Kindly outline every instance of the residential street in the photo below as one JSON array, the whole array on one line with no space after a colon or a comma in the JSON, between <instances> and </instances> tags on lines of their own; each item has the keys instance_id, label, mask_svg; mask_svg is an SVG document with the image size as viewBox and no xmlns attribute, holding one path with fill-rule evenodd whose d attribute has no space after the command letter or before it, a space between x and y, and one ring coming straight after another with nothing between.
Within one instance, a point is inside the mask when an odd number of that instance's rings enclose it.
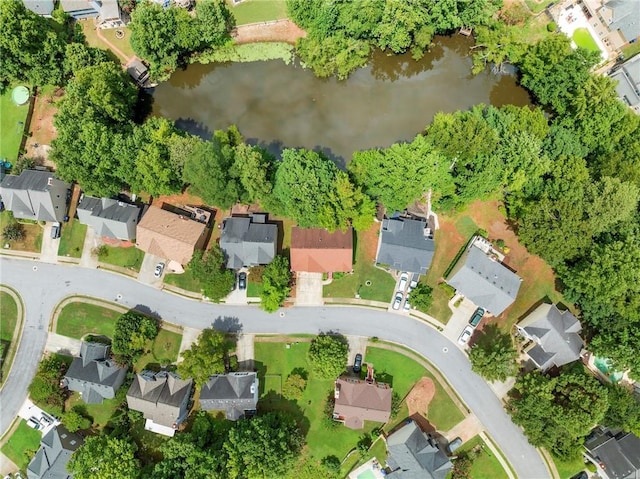
<instances>
[{"instance_id":1,"label":"residential street","mask_svg":"<svg viewBox=\"0 0 640 479\"><path fill-rule=\"evenodd\" d=\"M193 328L202 329L212 324L219 329L249 333L316 333L329 330L348 335L376 336L382 339L403 344L424 356L438 368L490 434L514 467L517 477L537 479L550 476L540 455L528 442L519 428L513 424L497 398L485 381L471 371L467 357L450 341L435 329L414 318L358 307L312 307L283 309L281 314L268 314L255 307L217 305L198 302L164 292L120 275L74 266L42 263L26 260L2 257L0 261L1 282L13 287L22 295L26 308L24 332L11 373L0 393L0 436L7 430L27 395L27 388L34 374L46 343L48 323L54 307L63 297L74 294L86 295L117 302L124 306L154 313L169 322Z\"/></svg>"}]
</instances>

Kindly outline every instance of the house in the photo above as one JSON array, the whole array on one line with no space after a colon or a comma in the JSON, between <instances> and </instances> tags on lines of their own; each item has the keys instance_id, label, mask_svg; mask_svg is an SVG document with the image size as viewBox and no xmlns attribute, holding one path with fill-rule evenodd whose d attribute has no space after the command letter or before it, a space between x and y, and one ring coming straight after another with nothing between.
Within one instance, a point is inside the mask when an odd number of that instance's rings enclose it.
<instances>
[{"instance_id":1,"label":"house","mask_svg":"<svg viewBox=\"0 0 640 479\"><path fill-rule=\"evenodd\" d=\"M114 239L125 240L134 240L136 236L136 230L141 211L140 207L109 198L99 198L83 195L80 199L77 208L77 215L80 223L85 224L93 228L95 232L101 236Z\"/></svg>"},{"instance_id":2,"label":"house","mask_svg":"<svg viewBox=\"0 0 640 479\"><path fill-rule=\"evenodd\" d=\"M468 298L478 306L482 307L493 315L498 316L515 301L522 280L518 276L499 261L500 257L498 252L494 250L491 244L481 237L475 237L457 262L446 282L460 294Z\"/></svg>"},{"instance_id":3,"label":"house","mask_svg":"<svg viewBox=\"0 0 640 479\"><path fill-rule=\"evenodd\" d=\"M376 259L377 264L387 265L392 269L411 273L426 274L434 256L435 246L433 234L433 228L424 220L401 217L383 219Z\"/></svg>"},{"instance_id":4,"label":"house","mask_svg":"<svg viewBox=\"0 0 640 479\"><path fill-rule=\"evenodd\" d=\"M122 18L120 9L117 0L60 0L61 8L74 19L79 20L83 19L94 18L97 26L102 29L107 28L114 28L124 26L125 22Z\"/></svg>"},{"instance_id":5,"label":"house","mask_svg":"<svg viewBox=\"0 0 640 479\"><path fill-rule=\"evenodd\" d=\"M633 109L636 114L640 114L640 55L636 55L622 64L621 67L611 74L611 78L617 82L616 87L617 94L621 101Z\"/></svg>"},{"instance_id":6,"label":"house","mask_svg":"<svg viewBox=\"0 0 640 479\"><path fill-rule=\"evenodd\" d=\"M145 370L136 375L127 393L127 401L129 409L142 412L146 420L145 429L168 436L173 436L177 427L187 418L189 400L191 396L193 379L182 380L175 373L164 371L156 372Z\"/></svg>"},{"instance_id":7,"label":"house","mask_svg":"<svg viewBox=\"0 0 640 479\"><path fill-rule=\"evenodd\" d=\"M0 184L0 193L6 209L12 211L15 218L42 221L48 221L59 222L63 221L67 213L67 197L70 184L57 179L53 173L47 171L33 170L23 170L19 176L13 175L6 175Z\"/></svg>"},{"instance_id":8,"label":"house","mask_svg":"<svg viewBox=\"0 0 640 479\"><path fill-rule=\"evenodd\" d=\"M608 28L610 33L607 39L615 46L622 45L633 41L640 37L640 2L637 0L610 0L603 3L602 7L597 12L604 25Z\"/></svg>"},{"instance_id":9,"label":"house","mask_svg":"<svg viewBox=\"0 0 640 479\"><path fill-rule=\"evenodd\" d=\"M110 346L105 344L83 341L81 345L80 356L74 358L62 382L69 390L79 392L84 402L88 404L102 404L104 399L113 399L116 393L126 378L127 368L119 366L110 356Z\"/></svg>"},{"instance_id":10,"label":"house","mask_svg":"<svg viewBox=\"0 0 640 479\"><path fill-rule=\"evenodd\" d=\"M335 400L333 418L338 421L343 422L345 426L351 429L363 429L365 420L386 423L390 417L392 401L392 389L388 384L376 382L373 378L373 368L369 364L366 379L362 380L349 377L340 377L335 382L334 396Z\"/></svg>"},{"instance_id":11,"label":"house","mask_svg":"<svg viewBox=\"0 0 640 479\"><path fill-rule=\"evenodd\" d=\"M46 17L51 17L53 11L55 7L55 0L23 0L25 7L38 15Z\"/></svg>"},{"instance_id":12,"label":"house","mask_svg":"<svg viewBox=\"0 0 640 479\"><path fill-rule=\"evenodd\" d=\"M586 458L596 466L598 475L601 479L640 479L640 438L631 433L613 431L607 428L597 428L587 440L584 445L585 451L583 452Z\"/></svg>"},{"instance_id":13,"label":"house","mask_svg":"<svg viewBox=\"0 0 640 479\"><path fill-rule=\"evenodd\" d=\"M541 304L517 325L517 329L520 335L528 340L532 341L532 347L526 348L525 351L538 368L544 371L554 366L559 367L565 364L578 360L583 346L583 341L579 334L581 330L581 324L570 311L561 312L555 305Z\"/></svg>"},{"instance_id":14,"label":"house","mask_svg":"<svg viewBox=\"0 0 640 479\"><path fill-rule=\"evenodd\" d=\"M29 464L27 470L27 477L30 479L69 479L73 476L67 471L66 467L73 452L79 448L83 443L83 439L79 435L69 432L63 425L59 425L50 430L41 440L41 444L36 454Z\"/></svg>"},{"instance_id":15,"label":"house","mask_svg":"<svg viewBox=\"0 0 640 479\"><path fill-rule=\"evenodd\" d=\"M227 217L223 222L220 240L220 247L224 251L227 262L227 268L234 269L239 269L245 266L263 265L271 263L276 254L276 245L278 233L277 225L266 223L266 214L254 214L249 217Z\"/></svg>"},{"instance_id":16,"label":"house","mask_svg":"<svg viewBox=\"0 0 640 479\"><path fill-rule=\"evenodd\" d=\"M168 260L173 261L180 265L185 265L190 261L195 250L204 248L207 237L207 226L187 215L177 214L155 206L150 206L138 224L136 235L136 246L146 252Z\"/></svg>"},{"instance_id":17,"label":"house","mask_svg":"<svg viewBox=\"0 0 640 479\"><path fill-rule=\"evenodd\" d=\"M148 83L150 75L147 67L137 57L130 61L127 65L127 72L136 83L137 84L142 87L145 87Z\"/></svg>"},{"instance_id":18,"label":"house","mask_svg":"<svg viewBox=\"0 0 640 479\"><path fill-rule=\"evenodd\" d=\"M353 232L350 228L343 232L338 230L332 233L325 229L317 228L307 228L293 227L291 234L291 243L290 254L292 271L301 272L329 273L338 272L352 272L353 258Z\"/></svg>"},{"instance_id":19,"label":"house","mask_svg":"<svg viewBox=\"0 0 640 479\"><path fill-rule=\"evenodd\" d=\"M255 372L233 372L233 373L213 375L209 379L201 388L200 397L200 405L201 409L206 411L213 410L218 410L225 411L227 419L235 421L256 410L258 399L258 391L259 381Z\"/></svg>"},{"instance_id":20,"label":"house","mask_svg":"<svg viewBox=\"0 0 640 479\"><path fill-rule=\"evenodd\" d=\"M388 452L387 467L392 471L385 476L390 479L444 479L454 466L440 446L433 437L423 432L414 421L410 421L386 438L386 443Z\"/></svg>"}]
</instances>

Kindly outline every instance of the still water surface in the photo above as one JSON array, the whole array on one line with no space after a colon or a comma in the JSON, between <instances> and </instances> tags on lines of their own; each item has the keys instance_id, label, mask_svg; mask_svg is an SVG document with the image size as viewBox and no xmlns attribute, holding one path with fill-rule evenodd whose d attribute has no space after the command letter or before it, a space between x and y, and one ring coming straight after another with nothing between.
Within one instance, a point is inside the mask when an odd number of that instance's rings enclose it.
<instances>
[{"instance_id":1,"label":"still water surface","mask_svg":"<svg viewBox=\"0 0 640 479\"><path fill-rule=\"evenodd\" d=\"M155 88L153 113L175 120L179 127L205 137L210 137L212 131L236 124L248 142L262 144L275 152L284 147L299 147L321 149L340 164L350 161L353 151L375 147L385 147L399 140L409 140L423 130L437 112L453 112L481 103L499 106L507 104L526 105L530 100L526 91L517 85L513 75L495 75L488 71L472 77L469 51L473 41L460 35L436 38L431 50L417 63L408 55L388 56L380 52L374 54L369 65L355 72L345 81L315 78L311 70L286 64L279 60L265 62L193 65L172 75L171 79Z\"/></svg>"}]
</instances>

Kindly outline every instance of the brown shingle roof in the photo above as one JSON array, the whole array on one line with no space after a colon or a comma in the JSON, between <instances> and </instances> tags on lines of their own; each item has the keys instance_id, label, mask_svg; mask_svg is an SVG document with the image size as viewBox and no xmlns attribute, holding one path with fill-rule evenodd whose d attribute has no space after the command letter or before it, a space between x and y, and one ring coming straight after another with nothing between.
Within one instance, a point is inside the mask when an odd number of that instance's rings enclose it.
<instances>
[{"instance_id":1,"label":"brown shingle roof","mask_svg":"<svg viewBox=\"0 0 640 479\"><path fill-rule=\"evenodd\" d=\"M348 272L352 271L353 243L353 235L351 227L344 232L338 230L330 234L326 229L314 228L306 228L294 227L292 230L290 254L291 258L291 267L292 271L320 272L324 273L333 272Z\"/></svg>"},{"instance_id":2,"label":"brown shingle roof","mask_svg":"<svg viewBox=\"0 0 640 479\"><path fill-rule=\"evenodd\" d=\"M385 423L389 420L392 401L392 389L387 384L347 378L338 378L335 384L336 394L334 412L334 417L345 421L345 426L354 429L362 428L365 420L381 422Z\"/></svg>"},{"instance_id":3,"label":"brown shingle roof","mask_svg":"<svg viewBox=\"0 0 640 479\"><path fill-rule=\"evenodd\" d=\"M206 236L206 225L190 219L185 216L175 214L157 207L151 206L142 218L137 228L137 246L144 251L169 260L174 260L183 265L189 262L195 249L199 249L203 246Z\"/></svg>"}]
</instances>

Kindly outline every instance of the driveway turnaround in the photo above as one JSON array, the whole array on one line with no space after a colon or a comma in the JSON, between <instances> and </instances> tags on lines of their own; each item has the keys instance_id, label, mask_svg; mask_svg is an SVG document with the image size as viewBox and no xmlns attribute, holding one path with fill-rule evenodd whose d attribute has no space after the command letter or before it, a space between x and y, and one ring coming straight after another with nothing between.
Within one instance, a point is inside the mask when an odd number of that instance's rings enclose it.
<instances>
[{"instance_id":1,"label":"driveway turnaround","mask_svg":"<svg viewBox=\"0 0 640 479\"><path fill-rule=\"evenodd\" d=\"M49 264L13 258L1 257L0 261L1 281L14 288L21 294L26 306L26 315L23 336L10 374L0 393L0 436L7 430L27 395L27 388L34 375L47 339L47 325L54 307L63 297L73 294L87 295L119 303L123 306L157 314L163 320L180 325L200 329L213 325L220 330L249 333L316 334L322 331L332 331L347 335L377 336L381 339L405 345L428 359L440 371L493 438L515 470L518 478L542 479L550 475L538 451L530 445L520 429L514 425L498 399L484 380L472 372L468 359L453 343L429 325L413 318L365 308L340 306L324 307L289 308L275 314L268 314L255 307L219 305L199 302L172 295L125 277L99 270L92 270L74 266Z\"/></svg>"}]
</instances>

